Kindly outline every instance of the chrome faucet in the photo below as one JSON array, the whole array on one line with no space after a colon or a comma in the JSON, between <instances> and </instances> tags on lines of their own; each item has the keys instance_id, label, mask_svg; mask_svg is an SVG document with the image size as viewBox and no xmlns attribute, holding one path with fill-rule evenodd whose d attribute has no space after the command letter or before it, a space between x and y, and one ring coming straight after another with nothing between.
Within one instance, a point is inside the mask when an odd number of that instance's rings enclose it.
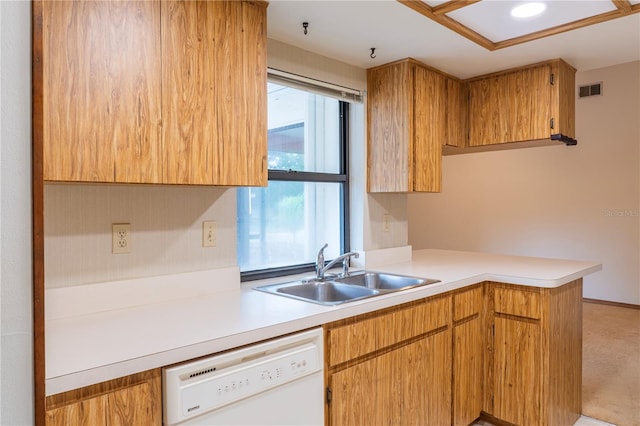
<instances>
[{"instance_id":1,"label":"chrome faucet","mask_svg":"<svg viewBox=\"0 0 640 426\"><path fill-rule=\"evenodd\" d=\"M324 253L324 249L329 246L326 243L319 251L317 256L316 263L316 278L319 280L323 280L326 271L333 267L336 263L343 262L343 269L342 276L348 276L349 260L352 256L357 259L359 257L359 253L355 252L349 252L342 255L334 259L325 266Z\"/></svg>"}]
</instances>

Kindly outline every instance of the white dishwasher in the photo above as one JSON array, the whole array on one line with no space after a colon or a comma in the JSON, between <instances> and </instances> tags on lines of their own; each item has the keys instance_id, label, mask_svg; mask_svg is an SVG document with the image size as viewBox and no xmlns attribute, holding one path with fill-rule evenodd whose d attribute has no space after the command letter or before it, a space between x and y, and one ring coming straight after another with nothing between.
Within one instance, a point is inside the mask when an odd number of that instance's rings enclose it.
<instances>
[{"instance_id":1,"label":"white dishwasher","mask_svg":"<svg viewBox=\"0 0 640 426\"><path fill-rule=\"evenodd\" d=\"M311 330L283 337L191 362L163 369L163 419L165 425L324 425L323 338L321 327Z\"/></svg>"}]
</instances>

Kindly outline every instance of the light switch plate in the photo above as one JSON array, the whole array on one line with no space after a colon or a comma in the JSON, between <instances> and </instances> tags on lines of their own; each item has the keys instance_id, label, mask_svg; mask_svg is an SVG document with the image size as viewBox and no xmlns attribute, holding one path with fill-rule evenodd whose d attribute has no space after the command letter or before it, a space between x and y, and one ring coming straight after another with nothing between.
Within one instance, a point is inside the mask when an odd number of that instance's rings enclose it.
<instances>
[{"instance_id":1,"label":"light switch plate","mask_svg":"<svg viewBox=\"0 0 640 426\"><path fill-rule=\"evenodd\" d=\"M389 213L385 213L383 216L383 231L385 232L389 232L390 230L391 215Z\"/></svg>"},{"instance_id":2,"label":"light switch plate","mask_svg":"<svg viewBox=\"0 0 640 426\"><path fill-rule=\"evenodd\" d=\"M216 247L217 233L217 225L215 221L203 221L202 244L203 247Z\"/></svg>"}]
</instances>

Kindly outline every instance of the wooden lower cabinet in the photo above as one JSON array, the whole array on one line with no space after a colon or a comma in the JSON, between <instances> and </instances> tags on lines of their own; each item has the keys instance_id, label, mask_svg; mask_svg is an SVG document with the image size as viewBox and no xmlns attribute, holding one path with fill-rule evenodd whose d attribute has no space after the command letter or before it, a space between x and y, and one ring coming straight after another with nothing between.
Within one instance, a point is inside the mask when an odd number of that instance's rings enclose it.
<instances>
[{"instance_id":1,"label":"wooden lower cabinet","mask_svg":"<svg viewBox=\"0 0 640 426\"><path fill-rule=\"evenodd\" d=\"M538 288L488 282L486 299L487 319L487 347L485 367L485 390L484 411L494 417L518 425L563 425L574 424L581 415L582 357L582 279L555 288Z\"/></svg>"},{"instance_id":2,"label":"wooden lower cabinet","mask_svg":"<svg viewBox=\"0 0 640 426\"><path fill-rule=\"evenodd\" d=\"M331 426L354 425L470 425L479 417L526 426L574 425L581 413L582 361L582 279L554 288L540 288L489 282L381 310L355 316L324 325L326 402L325 423ZM162 425L162 400L161 369L155 369L48 397L46 401L46 425Z\"/></svg>"},{"instance_id":3,"label":"wooden lower cabinet","mask_svg":"<svg viewBox=\"0 0 640 426\"><path fill-rule=\"evenodd\" d=\"M95 426L104 425L162 425L162 402L161 369L156 369L148 371L47 397L46 402L46 426L79 425Z\"/></svg>"},{"instance_id":4,"label":"wooden lower cabinet","mask_svg":"<svg viewBox=\"0 0 640 426\"><path fill-rule=\"evenodd\" d=\"M540 328L539 324L513 319L495 318L494 355L494 394L493 398L494 408L493 415L501 419L517 425L531 425L540 424L540 360Z\"/></svg>"},{"instance_id":5,"label":"wooden lower cabinet","mask_svg":"<svg viewBox=\"0 0 640 426\"><path fill-rule=\"evenodd\" d=\"M447 295L401 306L332 323L325 326L328 359L327 382L330 398L326 406L326 417L328 425L387 425L392 424L415 425L449 425L451 421L451 330L450 326L451 298ZM356 341L360 342L357 346L366 350L351 349ZM351 357L344 357L343 353L350 353Z\"/></svg>"},{"instance_id":6,"label":"wooden lower cabinet","mask_svg":"<svg viewBox=\"0 0 640 426\"><path fill-rule=\"evenodd\" d=\"M450 407L451 402L450 387L451 378L450 361L450 331L446 330L420 339L414 342L338 371L331 375L329 386L332 391L332 398L329 407L329 425L389 425L393 424L414 425L449 425L451 416Z\"/></svg>"},{"instance_id":7,"label":"wooden lower cabinet","mask_svg":"<svg viewBox=\"0 0 640 426\"><path fill-rule=\"evenodd\" d=\"M454 292L453 299L454 312L453 317L453 380L452 385L453 403L452 426L465 426L471 424L479 417L482 410L483 392L483 317L482 313L483 305L483 285L481 284L468 289Z\"/></svg>"}]
</instances>

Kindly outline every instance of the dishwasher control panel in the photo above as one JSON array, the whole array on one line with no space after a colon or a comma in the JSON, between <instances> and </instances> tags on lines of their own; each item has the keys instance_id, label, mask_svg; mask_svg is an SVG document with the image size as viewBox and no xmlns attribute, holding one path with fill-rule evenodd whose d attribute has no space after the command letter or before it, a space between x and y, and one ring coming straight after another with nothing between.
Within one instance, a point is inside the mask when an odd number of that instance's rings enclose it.
<instances>
[{"instance_id":1,"label":"dishwasher control panel","mask_svg":"<svg viewBox=\"0 0 640 426\"><path fill-rule=\"evenodd\" d=\"M323 369L322 335L320 330L313 330L214 356L193 362L163 369L165 424L173 424L199 415L286 384Z\"/></svg>"}]
</instances>

